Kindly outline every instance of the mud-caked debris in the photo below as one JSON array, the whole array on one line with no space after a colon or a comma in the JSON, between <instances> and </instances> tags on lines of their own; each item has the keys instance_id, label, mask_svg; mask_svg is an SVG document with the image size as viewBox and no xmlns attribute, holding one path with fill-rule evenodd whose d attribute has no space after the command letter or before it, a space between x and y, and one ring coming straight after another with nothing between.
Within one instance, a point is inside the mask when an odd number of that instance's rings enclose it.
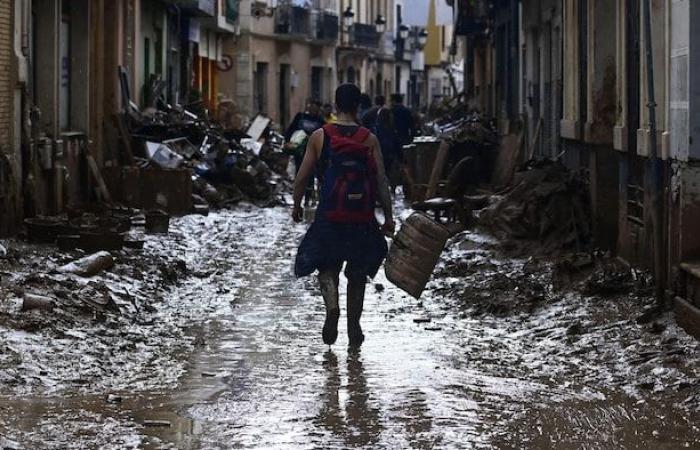
<instances>
[{"instance_id":1,"label":"mud-caked debris","mask_svg":"<svg viewBox=\"0 0 700 450\"><path fill-rule=\"evenodd\" d=\"M63 266L58 269L59 272L73 274L85 277L91 277L101 272L110 268L114 265L114 259L110 253L105 251L103 251L85 257Z\"/></svg>"},{"instance_id":2,"label":"mud-caked debris","mask_svg":"<svg viewBox=\"0 0 700 450\"><path fill-rule=\"evenodd\" d=\"M482 227L502 240L504 248L519 254L555 254L561 251L583 249L589 243L591 235L591 221L588 213L586 188L582 181L567 170L563 165L553 162L532 162L517 172L511 185L506 191L492 198L492 204L478 213L478 221Z\"/></svg>"},{"instance_id":3,"label":"mud-caked debris","mask_svg":"<svg viewBox=\"0 0 700 450\"><path fill-rule=\"evenodd\" d=\"M55 303L55 299L50 297L46 296L31 294L25 294L22 303L22 311L26 311L39 310L49 311L53 309Z\"/></svg>"}]
</instances>

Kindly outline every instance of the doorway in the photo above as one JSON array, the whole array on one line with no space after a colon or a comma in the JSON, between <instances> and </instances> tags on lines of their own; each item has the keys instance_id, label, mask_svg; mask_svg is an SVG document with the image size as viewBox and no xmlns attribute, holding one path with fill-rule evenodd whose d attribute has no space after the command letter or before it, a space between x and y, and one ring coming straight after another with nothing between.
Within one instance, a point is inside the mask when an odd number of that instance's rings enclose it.
<instances>
[{"instance_id":1,"label":"doorway","mask_svg":"<svg viewBox=\"0 0 700 450\"><path fill-rule=\"evenodd\" d=\"M290 65L286 64L280 64L279 89L279 123L284 127L288 126L289 119L290 97L290 71L291 73Z\"/></svg>"}]
</instances>

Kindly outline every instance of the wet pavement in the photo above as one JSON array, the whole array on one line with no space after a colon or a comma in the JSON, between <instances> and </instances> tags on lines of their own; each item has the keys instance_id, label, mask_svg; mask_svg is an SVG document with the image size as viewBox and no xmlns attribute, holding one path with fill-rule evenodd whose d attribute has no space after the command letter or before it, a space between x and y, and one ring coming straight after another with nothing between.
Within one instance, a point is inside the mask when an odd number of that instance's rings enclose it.
<instances>
[{"instance_id":1,"label":"wet pavement","mask_svg":"<svg viewBox=\"0 0 700 450\"><path fill-rule=\"evenodd\" d=\"M104 374L109 379L84 386L25 390L0 396L0 448L248 448L252 449L403 448L700 448L699 407L700 347L664 317L652 331L631 321L649 301L632 295L612 298L585 297L575 292L555 293L545 275L546 265L533 271L531 261L496 256L491 239L470 231L458 237L443 258L439 274L422 301L413 300L389 284L381 275L369 286L362 323L367 340L360 351L349 350L343 327L337 344L330 348L320 342L324 308L314 280L295 280L290 271L295 249L305 227L291 224L285 209L250 209L179 219L171 236L149 244L176 252L186 261L190 274L169 291L153 319L154 340L163 335L162 350L145 360L138 345L130 351L137 363L125 375L112 368ZM155 346L146 338L145 349Z\"/></svg>"}]
</instances>

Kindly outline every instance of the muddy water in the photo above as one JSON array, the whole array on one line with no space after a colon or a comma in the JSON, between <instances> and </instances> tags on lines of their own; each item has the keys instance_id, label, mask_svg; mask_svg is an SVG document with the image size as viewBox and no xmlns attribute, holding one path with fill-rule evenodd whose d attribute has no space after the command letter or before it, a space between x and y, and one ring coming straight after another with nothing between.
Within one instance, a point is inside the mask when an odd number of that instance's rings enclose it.
<instances>
[{"instance_id":1,"label":"muddy water","mask_svg":"<svg viewBox=\"0 0 700 450\"><path fill-rule=\"evenodd\" d=\"M322 345L320 333L324 311L313 280L295 280L291 274L291 259L304 227L290 225L284 210L226 213L204 220L186 219L179 223L189 266L201 275L188 280L170 295L177 317L164 310L158 320L179 323L191 341L191 351L173 357L173 368L185 361L177 386L158 385L156 373L167 368L144 368L143 376L151 382L131 389L87 394L69 390L52 397L0 397L0 447L21 448L307 448L311 449L344 448L659 448L700 447L700 416L694 406L682 405L683 399L698 391L683 384L684 392L639 392L636 381L618 382L615 376L631 376L628 366L610 358L588 358L578 349L612 337L601 332L573 343L561 338L573 317L580 319L597 306L575 299L549 306L529 317L477 317L456 313L456 305L436 294L419 303L393 288L380 276L369 288L362 325L367 339L361 351L349 351L343 331L333 348Z\"/></svg>"}]
</instances>

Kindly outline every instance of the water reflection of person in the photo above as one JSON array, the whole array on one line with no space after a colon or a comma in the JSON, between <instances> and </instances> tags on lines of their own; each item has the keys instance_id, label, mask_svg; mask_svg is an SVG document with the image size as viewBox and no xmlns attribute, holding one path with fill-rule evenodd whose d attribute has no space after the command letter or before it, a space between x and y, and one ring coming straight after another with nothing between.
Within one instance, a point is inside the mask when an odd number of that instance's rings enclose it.
<instances>
[{"instance_id":1,"label":"water reflection of person","mask_svg":"<svg viewBox=\"0 0 700 450\"><path fill-rule=\"evenodd\" d=\"M343 387L339 370L337 356L331 351L326 352L324 363L328 376L322 397L323 401L318 417L319 425L331 432L334 438L342 438L344 447L361 447L372 446L376 444L383 429L381 422L381 412L378 406L374 404L369 390L359 349L350 349L347 358L347 399L341 407L340 391Z\"/></svg>"}]
</instances>

